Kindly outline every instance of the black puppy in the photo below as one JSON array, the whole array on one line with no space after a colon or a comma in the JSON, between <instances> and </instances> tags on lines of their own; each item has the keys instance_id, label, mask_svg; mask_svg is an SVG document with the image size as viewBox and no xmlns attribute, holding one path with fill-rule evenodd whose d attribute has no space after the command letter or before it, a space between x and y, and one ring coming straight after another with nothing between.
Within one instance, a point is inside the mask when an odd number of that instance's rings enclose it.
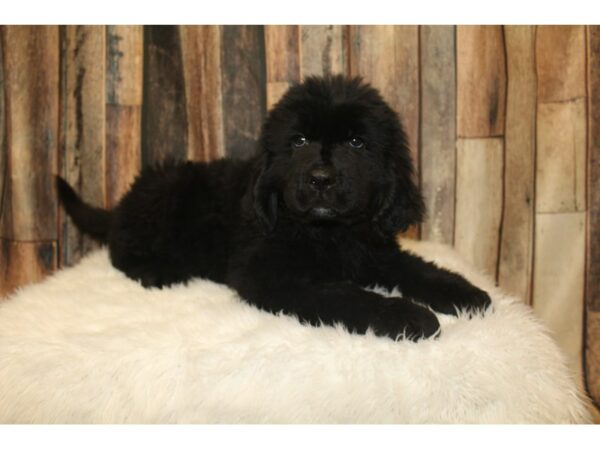
<instances>
[{"instance_id":1,"label":"black puppy","mask_svg":"<svg viewBox=\"0 0 600 450\"><path fill-rule=\"evenodd\" d=\"M312 325L342 323L352 332L365 333L369 327L378 335L416 339L433 335L440 329L436 316L416 301L442 313L456 314L456 308L473 311L486 308L491 302L487 294L457 275L399 249L395 235L422 220L424 209L422 198L413 180L413 169L405 135L396 113L384 102L376 90L359 79L339 77L311 78L291 88L267 116L256 157L246 161L219 160L212 163L174 163L144 170L116 208L110 212L85 205L65 181L57 178L60 197L68 214L82 231L108 244L113 265L145 286L163 286L201 276L236 288L242 298L264 310L294 315ZM403 298L387 298L362 288L375 285L390 289L398 286Z\"/></svg>"}]
</instances>

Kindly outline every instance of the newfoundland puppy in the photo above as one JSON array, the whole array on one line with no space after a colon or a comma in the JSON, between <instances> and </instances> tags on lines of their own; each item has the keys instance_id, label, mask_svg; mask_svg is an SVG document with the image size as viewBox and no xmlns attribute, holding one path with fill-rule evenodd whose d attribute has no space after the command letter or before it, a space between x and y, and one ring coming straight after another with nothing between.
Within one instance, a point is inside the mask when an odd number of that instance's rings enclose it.
<instances>
[{"instance_id":1,"label":"newfoundland puppy","mask_svg":"<svg viewBox=\"0 0 600 450\"><path fill-rule=\"evenodd\" d=\"M459 276L398 248L396 234L423 220L424 204L415 182L407 139L396 113L390 108L374 88L357 78L333 77L313 77L291 88L268 114L254 158L243 161L222 159L211 163L168 163L144 170L112 212L84 204L64 180L57 178L59 195L68 214L81 231L108 245L112 264L145 287L162 287L200 276L234 288L244 300L264 310L297 316L300 321L314 325L342 323L350 331L363 334L370 328L376 335L414 340L438 334L439 322L430 309L446 314L482 310L491 303L488 295ZM374 285L401 291L401 297L388 298L363 288Z\"/></svg>"}]
</instances>

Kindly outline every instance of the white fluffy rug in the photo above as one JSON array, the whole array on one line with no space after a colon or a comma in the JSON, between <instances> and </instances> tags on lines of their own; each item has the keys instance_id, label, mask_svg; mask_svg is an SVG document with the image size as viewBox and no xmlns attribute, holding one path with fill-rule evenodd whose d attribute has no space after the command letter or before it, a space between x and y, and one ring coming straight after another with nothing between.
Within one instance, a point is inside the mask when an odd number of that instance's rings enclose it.
<instances>
[{"instance_id":1,"label":"white fluffy rug","mask_svg":"<svg viewBox=\"0 0 600 450\"><path fill-rule=\"evenodd\" d=\"M293 318L265 313L243 303L229 288L202 280L164 290L146 290L111 267L105 250L91 255L74 268L63 270L40 284L25 288L0 304L0 422L5 423L445 423L583 423L591 421L585 399L576 386L559 351L529 308L498 291L491 281L472 271L449 248L423 243L408 243L415 251L461 273L493 295L494 312L471 320L442 316L442 337L416 343L349 334L341 328L302 326Z\"/></svg>"}]
</instances>

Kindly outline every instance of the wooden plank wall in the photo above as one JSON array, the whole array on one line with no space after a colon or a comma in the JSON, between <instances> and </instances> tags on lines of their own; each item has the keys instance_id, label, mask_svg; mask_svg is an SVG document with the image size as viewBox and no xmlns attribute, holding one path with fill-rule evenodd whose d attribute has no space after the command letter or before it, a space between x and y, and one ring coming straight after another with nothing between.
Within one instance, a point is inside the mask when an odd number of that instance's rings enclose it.
<instances>
[{"instance_id":1,"label":"wooden plank wall","mask_svg":"<svg viewBox=\"0 0 600 450\"><path fill-rule=\"evenodd\" d=\"M428 210L426 221L408 235L453 245L468 261L495 278L500 286L534 307L568 354L575 372L581 373L596 400L600 400L600 118L600 27L584 26L62 26L36 27L2 26L0 37L0 296L39 279L61 266L74 264L96 245L79 234L57 205L51 175L59 172L90 202L108 207L115 204L142 166L169 158L211 160L225 156L244 157L252 153L268 108L277 102L288 87L309 75L338 74L361 75L377 87L400 115L409 136L413 157Z\"/></svg>"}]
</instances>

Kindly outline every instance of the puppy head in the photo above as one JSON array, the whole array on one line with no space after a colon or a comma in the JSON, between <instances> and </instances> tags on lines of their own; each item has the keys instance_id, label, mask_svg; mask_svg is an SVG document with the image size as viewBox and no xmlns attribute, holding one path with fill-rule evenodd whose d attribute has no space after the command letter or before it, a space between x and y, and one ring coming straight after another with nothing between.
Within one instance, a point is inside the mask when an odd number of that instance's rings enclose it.
<instances>
[{"instance_id":1,"label":"puppy head","mask_svg":"<svg viewBox=\"0 0 600 450\"><path fill-rule=\"evenodd\" d=\"M358 78L334 77L312 77L300 84L293 86L272 109L263 127L260 143L261 155L253 192L255 211L268 228L274 228L278 214L284 214L294 220L309 224L370 222L381 235L391 236L422 220L424 210L422 198L413 180L413 168L405 135L397 115L383 100L376 90Z\"/></svg>"}]
</instances>

